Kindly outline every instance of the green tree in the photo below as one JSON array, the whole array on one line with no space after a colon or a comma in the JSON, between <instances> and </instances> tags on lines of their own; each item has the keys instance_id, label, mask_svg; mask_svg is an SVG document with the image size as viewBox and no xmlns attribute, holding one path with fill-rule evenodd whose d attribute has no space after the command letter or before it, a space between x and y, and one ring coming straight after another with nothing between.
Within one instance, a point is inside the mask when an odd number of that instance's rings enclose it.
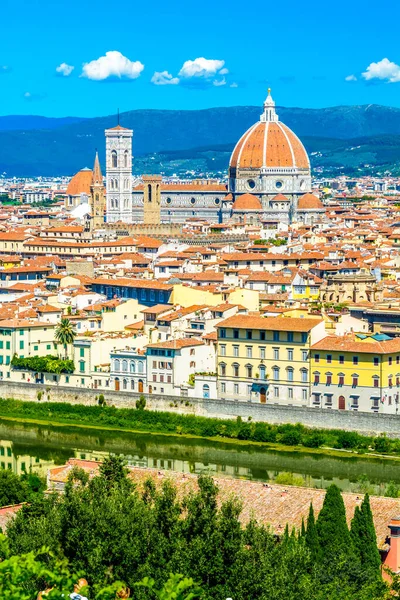
<instances>
[{"instance_id":1,"label":"green tree","mask_svg":"<svg viewBox=\"0 0 400 600\"><path fill-rule=\"evenodd\" d=\"M0 469L0 506L16 504L26 501L30 498L30 494L34 491L33 487L36 487L37 482L32 479L30 480L25 476L19 476L15 474L10 470ZM39 479L39 485L37 491L44 488ZM29 486L31 481L32 488Z\"/></svg>"},{"instance_id":2,"label":"green tree","mask_svg":"<svg viewBox=\"0 0 400 600\"><path fill-rule=\"evenodd\" d=\"M69 319L64 317L60 321L56 328L55 333L55 338L57 342L63 345L65 353L65 359L69 358L68 357L68 345L72 345L76 337L76 333L73 325Z\"/></svg>"},{"instance_id":3,"label":"green tree","mask_svg":"<svg viewBox=\"0 0 400 600\"><path fill-rule=\"evenodd\" d=\"M350 545L350 535L346 520L346 515L344 503L339 488L333 483L327 490L322 508L319 514L316 522L316 526L320 551L322 555L327 561L331 561L333 557L333 553L347 553Z\"/></svg>"},{"instance_id":4,"label":"green tree","mask_svg":"<svg viewBox=\"0 0 400 600\"><path fill-rule=\"evenodd\" d=\"M116 455L111 455L108 457L106 457L100 466L99 471L100 475L104 478L107 483L108 487L121 484L128 484L127 473L128 475L127 463L124 457Z\"/></svg>"},{"instance_id":5,"label":"green tree","mask_svg":"<svg viewBox=\"0 0 400 600\"><path fill-rule=\"evenodd\" d=\"M355 555L357 556L363 569L370 574L376 577L380 575L381 562L377 544L376 535L371 508L370 507L369 495L365 494L361 507L356 506L355 512L352 521L350 531Z\"/></svg>"},{"instance_id":6,"label":"green tree","mask_svg":"<svg viewBox=\"0 0 400 600\"><path fill-rule=\"evenodd\" d=\"M309 514L308 514L306 531L305 538L306 544L310 552L312 559L315 560L319 555L319 543L315 520L314 511L312 503L310 503Z\"/></svg>"}]
</instances>

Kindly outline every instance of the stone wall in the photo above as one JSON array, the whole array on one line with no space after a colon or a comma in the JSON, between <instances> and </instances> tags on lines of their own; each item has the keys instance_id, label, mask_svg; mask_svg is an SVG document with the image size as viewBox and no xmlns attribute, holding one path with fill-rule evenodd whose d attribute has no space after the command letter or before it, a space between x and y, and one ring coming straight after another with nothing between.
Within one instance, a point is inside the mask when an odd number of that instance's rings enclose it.
<instances>
[{"instance_id":1,"label":"stone wall","mask_svg":"<svg viewBox=\"0 0 400 600\"><path fill-rule=\"evenodd\" d=\"M385 433L392 437L400 438L400 415L393 415L347 411L340 411L328 409L295 407L253 403L205 399L181 398L157 395L146 395L146 408L151 410L175 412L182 414L193 414L207 417L233 419L239 416L246 422L250 416L253 421L260 421L278 424L285 423L300 423L311 427L341 429L369 434ZM66 402L73 404L96 405L96 395L103 393L108 405L113 405L119 408L134 408L139 394L102 390L58 386L46 387L32 383L16 383L5 381L0 381L0 397L17 399L37 402L37 391L45 392L41 401Z\"/></svg>"}]
</instances>

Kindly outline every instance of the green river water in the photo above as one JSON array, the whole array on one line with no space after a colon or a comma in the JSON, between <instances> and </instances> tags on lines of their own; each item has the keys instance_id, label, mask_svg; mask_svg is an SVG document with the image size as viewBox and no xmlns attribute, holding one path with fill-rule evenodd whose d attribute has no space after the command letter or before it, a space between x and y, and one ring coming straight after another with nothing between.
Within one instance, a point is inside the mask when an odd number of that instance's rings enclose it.
<instances>
[{"instance_id":1,"label":"green river water","mask_svg":"<svg viewBox=\"0 0 400 600\"><path fill-rule=\"evenodd\" d=\"M191 473L207 473L223 476L272 482L283 473L291 473L307 487L326 487L334 481L342 490L358 492L367 491L382 495L390 481L400 485L400 459L368 458L353 455L340 457L318 454L273 450L253 445L228 443L141 433L126 433L114 431L100 431L67 426L62 427L34 425L0 420L0 467L12 469L17 473L30 469L44 476L51 466L64 464L70 457L99 460L110 453L123 454L130 465Z\"/></svg>"}]
</instances>

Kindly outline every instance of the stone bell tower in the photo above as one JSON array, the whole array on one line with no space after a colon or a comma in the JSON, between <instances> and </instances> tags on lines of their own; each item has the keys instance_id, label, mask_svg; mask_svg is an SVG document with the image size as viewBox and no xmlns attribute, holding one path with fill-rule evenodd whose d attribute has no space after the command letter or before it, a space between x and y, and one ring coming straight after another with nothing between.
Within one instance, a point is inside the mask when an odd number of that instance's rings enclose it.
<instances>
[{"instance_id":1,"label":"stone bell tower","mask_svg":"<svg viewBox=\"0 0 400 600\"><path fill-rule=\"evenodd\" d=\"M92 231L104 227L104 221L106 202L104 184L97 151L96 154L90 190L91 220L90 224Z\"/></svg>"},{"instance_id":2,"label":"stone bell tower","mask_svg":"<svg viewBox=\"0 0 400 600\"><path fill-rule=\"evenodd\" d=\"M144 224L156 225L160 224L161 218L161 185L162 177L159 175L143 175L144 193L144 218L143 220Z\"/></svg>"}]
</instances>

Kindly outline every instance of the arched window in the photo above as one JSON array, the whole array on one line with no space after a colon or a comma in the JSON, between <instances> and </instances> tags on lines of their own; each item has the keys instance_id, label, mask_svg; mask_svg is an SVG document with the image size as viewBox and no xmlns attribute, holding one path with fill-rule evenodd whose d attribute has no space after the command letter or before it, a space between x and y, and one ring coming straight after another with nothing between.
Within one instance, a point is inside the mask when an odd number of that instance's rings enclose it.
<instances>
[{"instance_id":1,"label":"arched window","mask_svg":"<svg viewBox=\"0 0 400 600\"><path fill-rule=\"evenodd\" d=\"M148 184L148 201L151 202L152 202L152 188L151 184Z\"/></svg>"},{"instance_id":2,"label":"arched window","mask_svg":"<svg viewBox=\"0 0 400 600\"><path fill-rule=\"evenodd\" d=\"M135 380L133 379L131 379L131 390L134 390L135 388Z\"/></svg>"},{"instance_id":3,"label":"arched window","mask_svg":"<svg viewBox=\"0 0 400 600\"><path fill-rule=\"evenodd\" d=\"M118 359L117 358L114 362L114 370L117 372L121 371L120 370L120 360Z\"/></svg>"},{"instance_id":4,"label":"arched window","mask_svg":"<svg viewBox=\"0 0 400 600\"><path fill-rule=\"evenodd\" d=\"M116 178L114 181L114 189L118 190L118 181Z\"/></svg>"},{"instance_id":5,"label":"arched window","mask_svg":"<svg viewBox=\"0 0 400 600\"><path fill-rule=\"evenodd\" d=\"M301 369L301 380L303 383L307 383L308 377L308 373L307 369Z\"/></svg>"},{"instance_id":6,"label":"arched window","mask_svg":"<svg viewBox=\"0 0 400 600\"><path fill-rule=\"evenodd\" d=\"M117 168L118 164L118 159L116 150L114 150L111 152L111 156L112 168Z\"/></svg>"},{"instance_id":7,"label":"arched window","mask_svg":"<svg viewBox=\"0 0 400 600\"><path fill-rule=\"evenodd\" d=\"M208 384L204 384L203 387L203 398L209 398L210 396L210 389Z\"/></svg>"},{"instance_id":8,"label":"arched window","mask_svg":"<svg viewBox=\"0 0 400 600\"><path fill-rule=\"evenodd\" d=\"M266 369L265 365L260 365L259 368L259 374L260 380L265 380L266 378Z\"/></svg>"},{"instance_id":9,"label":"arched window","mask_svg":"<svg viewBox=\"0 0 400 600\"><path fill-rule=\"evenodd\" d=\"M127 388L127 379L123 379L123 389L126 390Z\"/></svg>"},{"instance_id":10,"label":"arched window","mask_svg":"<svg viewBox=\"0 0 400 600\"><path fill-rule=\"evenodd\" d=\"M294 380L294 369L292 367L288 367L287 370L287 379L290 383L291 382Z\"/></svg>"},{"instance_id":11,"label":"arched window","mask_svg":"<svg viewBox=\"0 0 400 600\"><path fill-rule=\"evenodd\" d=\"M232 365L233 375L235 377L239 377L239 364L235 363Z\"/></svg>"},{"instance_id":12,"label":"arched window","mask_svg":"<svg viewBox=\"0 0 400 600\"><path fill-rule=\"evenodd\" d=\"M139 361L138 364L138 371L139 373L143 373L143 361Z\"/></svg>"},{"instance_id":13,"label":"arched window","mask_svg":"<svg viewBox=\"0 0 400 600\"><path fill-rule=\"evenodd\" d=\"M135 373L135 363L136 362L132 361L130 363L130 371L131 373Z\"/></svg>"},{"instance_id":14,"label":"arched window","mask_svg":"<svg viewBox=\"0 0 400 600\"><path fill-rule=\"evenodd\" d=\"M127 372L128 368L127 360L124 359L122 362L122 370L123 372Z\"/></svg>"},{"instance_id":15,"label":"arched window","mask_svg":"<svg viewBox=\"0 0 400 600\"><path fill-rule=\"evenodd\" d=\"M251 364L247 364L245 368L246 370L246 377L248 378L252 378L252 372L253 368Z\"/></svg>"},{"instance_id":16,"label":"arched window","mask_svg":"<svg viewBox=\"0 0 400 600\"><path fill-rule=\"evenodd\" d=\"M95 194L95 201L98 202L99 202L99 194Z\"/></svg>"},{"instance_id":17,"label":"arched window","mask_svg":"<svg viewBox=\"0 0 400 600\"><path fill-rule=\"evenodd\" d=\"M110 179L110 189L114 189L114 180L112 179Z\"/></svg>"},{"instance_id":18,"label":"arched window","mask_svg":"<svg viewBox=\"0 0 400 600\"><path fill-rule=\"evenodd\" d=\"M128 150L125 150L124 155L124 167L128 167Z\"/></svg>"},{"instance_id":19,"label":"arched window","mask_svg":"<svg viewBox=\"0 0 400 600\"><path fill-rule=\"evenodd\" d=\"M275 366L272 368L273 378L275 380L279 380L279 367Z\"/></svg>"},{"instance_id":20,"label":"arched window","mask_svg":"<svg viewBox=\"0 0 400 600\"><path fill-rule=\"evenodd\" d=\"M226 364L224 363L220 363L219 367L220 371L220 376L226 376Z\"/></svg>"}]
</instances>

